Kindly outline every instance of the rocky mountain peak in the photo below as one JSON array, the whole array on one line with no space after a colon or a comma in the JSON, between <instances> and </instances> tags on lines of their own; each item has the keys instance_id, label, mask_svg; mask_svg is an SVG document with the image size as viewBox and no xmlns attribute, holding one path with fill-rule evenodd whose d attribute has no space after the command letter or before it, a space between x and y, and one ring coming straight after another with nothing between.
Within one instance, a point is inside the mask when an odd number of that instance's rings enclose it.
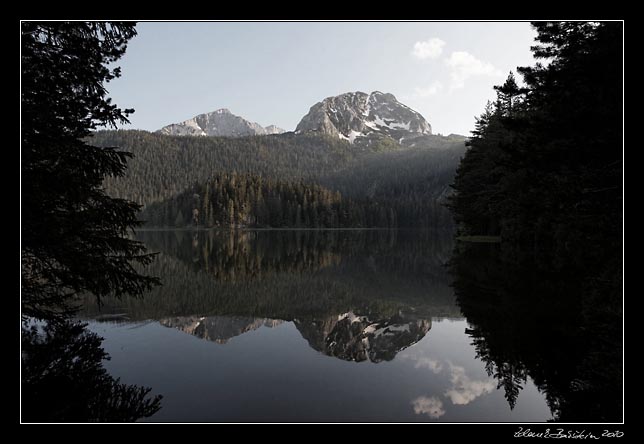
<instances>
[{"instance_id":1,"label":"rocky mountain peak","mask_svg":"<svg viewBox=\"0 0 644 444\"><path fill-rule=\"evenodd\" d=\"M182 122L168 125L157 131L158 133L170 135L211 136L234 137L239 137L257 135L278 134L286 131L274 125L271 125L265 128L257 123L249 121L239 116L232 114L230 110L226 108L222 108L212 112L201 114Z\"/></svg>"},{"instance_id":2,"label":"rocky mountain peak","mask_svg":"<svg viewBox=\"0 0 644 444\"><path fill-rule=\"evenodd\" d=\"M309 133L313 132L327 134L347 140L352 143L358 138L369 138L375 136L388 136L400 142L405 138L421 135L432 135L431 126L422 115L397 100L393 94L374 91L369 94L358 91L345 93L337 96L328 97L312 106L308 114L303 117L296 129L296 133Z\"/></svg>"}]
</instances>

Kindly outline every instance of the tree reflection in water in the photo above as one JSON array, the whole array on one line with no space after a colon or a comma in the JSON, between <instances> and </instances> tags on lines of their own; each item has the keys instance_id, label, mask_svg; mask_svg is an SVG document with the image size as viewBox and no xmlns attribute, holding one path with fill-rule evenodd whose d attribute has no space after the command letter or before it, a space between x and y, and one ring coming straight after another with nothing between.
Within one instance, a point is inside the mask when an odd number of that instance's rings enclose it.
<instances>
[{"instance_id":1,"label":"tree reflection in water","mask_svg":"<svg viewBox=\"0 0 644 444\"><path fill-rule=\"evenodd\" d=\"M129 422L153 415L161 408L161 396L148 397L151 389L122 383L108 374L101 362L110 358L101 347L102 338L87 329L85 323L62 321L43 325L22 325L22 422Z\"/></svg>"},{"instance_id":2,"label":"tree reflection in water","mask_svg":"<svg viewBox=\"0 0 644 444\"><path fill-rule=\"evenodd\" d=\"M507 401L513 408L528 375L545 395L555 421L578 422L618 422L622 420L622 336L621 265L618 260L594 268L586 260L586 267L579 266L583 261L565 261L554 267L535 255L525 256L505 245L493 244L458 243L451 261L451 271L458 304L471 327L468 331L476 348L478 357L484 361L488 373L496 378L499 386L504 388Z\"/></svg>"}]
</instances>

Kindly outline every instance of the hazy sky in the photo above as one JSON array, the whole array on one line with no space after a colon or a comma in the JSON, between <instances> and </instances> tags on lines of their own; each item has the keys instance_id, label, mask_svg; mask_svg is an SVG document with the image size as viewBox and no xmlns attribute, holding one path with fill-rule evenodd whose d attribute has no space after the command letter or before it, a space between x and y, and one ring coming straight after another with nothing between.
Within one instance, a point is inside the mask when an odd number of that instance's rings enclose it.
<instances>
[{"instance_id":1,"label":"hazy sky","mask_svg":"<svg viewBox=\"0 0 644 444\"><path fill-rule=\"evenodd\" d=\"M137 25L138 35L130 42L126 53L118 64L122 69L122 77L107 84L107 88L114 102L123 108L135 108L129 127L154 131L165 125L182 121L199 114L223 108L264 126L273 124L292 131L312 105L327 97L351 91L371 92L376 90L394 94L398 100L421 113L431 124L434 133L470 135L475 116L480 115L487 100L494 97L493 85L502 83L511 69L535 63L529 49L536 34L526 22L196 22L142 22Z\"/></svg>"}]
</instances>

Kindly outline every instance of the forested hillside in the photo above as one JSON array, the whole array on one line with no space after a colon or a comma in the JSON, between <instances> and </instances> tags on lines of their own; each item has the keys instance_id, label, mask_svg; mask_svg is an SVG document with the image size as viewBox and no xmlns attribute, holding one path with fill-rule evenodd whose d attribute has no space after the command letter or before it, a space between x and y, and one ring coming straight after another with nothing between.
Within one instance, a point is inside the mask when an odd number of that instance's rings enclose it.
<instances>
[{"instance_id":1,"label":"forested hillside","mask_svg":"<svg viewBox=\"0 0 644 444\"><path fill-rule=\"evenodd\" d=\"M173 136L131 130L127 131L99 131L93 137L92 143L102 146L118 146L134 154L124 178L107 178L105 188L112 195L133 200L147 207L155 202L159 204L145 212L143 218L156 226L182 226L192 222L192 212L196 207L201 213L198 226L340 227L345 226L367 227L426 226L438 214L450 218L440 205L452 181L456 167L465 150L464 137L428 135L404 141L412 147L401 145L386 137L368 145L355 144L325 135L291 134L245 137L240 138ZM239 176L253 174L232 185L227 182L228 192L213 198L213 212L208 215L202 199L197 207L191 200L196 193L203 199L206 182L214 177L233 173ZM264 187L270 184L271 190L263 189L263 203L256 204L258 186L247 184L245 180L262 181ZM341 195L343 199L326 198L316 201L316 184L320 184L332 196ZM295 192L283 190L300 190L297 199L293 197ZM251 187L256 195L245 195ZM232 188L245 184L239 191Z\"/></svg>"},{"instance_id":2,"label":"forested hillside","mask_svg":"<svg viewBox=\"0 0 644 444\"><path fill-rule=\"evenodd\" d=\"M397 227L417 227L441 224L451 224L451 217L444 208L445 199L451 191L450 185L453 181L456 168L466 149L463 140L438 139L441 136L429 136L442 143L429 148L409 148L365 155L343 168L321 178L320 183L327 187L337 190L344 196L354 199L364 199L378 202L382 207L394 209Z\"/></svg>"},{"instance_id":3,"label":"forested hillside","mask_svg":"<svg viewBox=\"0 0 644 444\"><path fill-rule=\"evenodd\" d=\"M203 182L216 172L249 172L282 179L289 179L315 176L345 165L356 156L358 149L347 142L325 136L293 135L277 135L236 138L189 136L171 136L135 130L122 131L100 131L94 134L91 143L104 147L117 146L134 154L134 158L129 161L125 178L109 178L104 184L109 195L131 199L143 205L169 198L183 191L196 182Z\"/></svg>"}]
</instances>

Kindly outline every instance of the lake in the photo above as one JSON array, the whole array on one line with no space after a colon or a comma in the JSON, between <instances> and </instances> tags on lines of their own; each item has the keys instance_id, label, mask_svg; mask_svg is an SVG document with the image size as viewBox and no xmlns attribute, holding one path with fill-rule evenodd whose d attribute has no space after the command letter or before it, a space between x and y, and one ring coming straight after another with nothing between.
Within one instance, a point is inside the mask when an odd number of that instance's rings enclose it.
<instances>
[{"instance_id":1,"label":"lake","mask_svg":"<svg viewBox=\"0 0 644 444\"><path fill-rule=\"evenodd\" d=\"M587 421L603 420L606 408L614 412L619 393L606 392L594 385L595 379L582 377L586 364L578 328L568 306L544 306L544 299L536 300L540 285L515 270L506 278L491 254L498 245L474 245L475 256L456 254L450 233L424 231L354 230L232 231L145 231L137 237L158 255L148 272L162 277L163 285L141 299L107 300L101 311L89 300L82 314L92 330L105 339L102 346L112 359L103 364L109 373L123 382L152 388L151 393L163 395L160 411L142 421L163 422L542 422L579 416ZM508 280L518 303L494 299L507 293ZM600 413L590 407L600 402Z\"/></svg>"}]
</instances>

